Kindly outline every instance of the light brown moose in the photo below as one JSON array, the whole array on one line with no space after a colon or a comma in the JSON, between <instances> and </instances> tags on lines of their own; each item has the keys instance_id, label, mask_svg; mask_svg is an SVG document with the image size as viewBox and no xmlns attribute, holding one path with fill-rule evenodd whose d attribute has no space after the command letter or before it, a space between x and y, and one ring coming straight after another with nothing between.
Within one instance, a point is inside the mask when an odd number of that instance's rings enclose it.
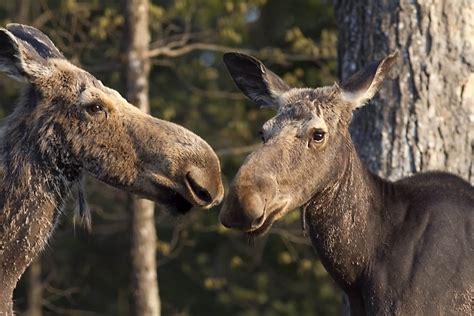
<instances>
[{"instance_id":1,"label":"light brown moose","mask_svg":"<svg viewBox=\"0 0 474 316\"><path fill-rule=\"evenodd\" d=\"M87 173L108 184L153 200L172 213L186 213L194 204L206 208L220 202L223 196L223 189L218 158L209 145L198 136L178 125L151 117L131 105L115 91L106 87L92 75L68 62L47 36L32 27L16 24L9 24L6 29L0 29L0 70L10 76L26 83L25 90L14 111L1 125L0 133L1 139L0 156L4 173L0 186L0 315L12 315L12 294L18 280L27 267L44 246L53 230L65 199L73 187L79 183L83 174Z\"/></svg>"},{"instance_id":2,"label":"light brown moose","mask_svg":"<svg viewBox=\"0 0 474 316\"><path fill-rule=\"evenodd\" d=\"M302 206L302 217L313 244L327 270L349 297L351 315L472 315L474 298L474 187L455 175L439 172L422 173L394 182L386 181L368 171L359 160L349 134L348 127L354 109L361 106L374 96L395 61L395 54L371 64L341 84L314 89L292 89L260 62L251 56L235 53L224 54L224 60L236 84L251 99L261 106L277 106L278 114L265 123L262 130L263 146L250 155L239 170L232 184L220 214L220 220L227 227L240 229L254 236L268 231L272 224L287 212Z\"/></svg>"}]
</instances>

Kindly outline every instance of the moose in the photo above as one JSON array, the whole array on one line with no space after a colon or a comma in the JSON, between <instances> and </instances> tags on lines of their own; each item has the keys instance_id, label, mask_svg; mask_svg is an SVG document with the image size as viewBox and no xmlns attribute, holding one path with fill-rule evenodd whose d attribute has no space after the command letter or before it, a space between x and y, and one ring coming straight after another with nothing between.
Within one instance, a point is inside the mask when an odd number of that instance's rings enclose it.
<instances>
[{"instance_id":1,"label":"moose","mask_svg":"<svg viewBox=\"0 0 474 316\"><path fill-rule=\"evenodd\" d=\"M61 212L65 199L75 187L81 187L83 175L88 174L112 186L152 200L173 214L185 214L195 205L208 208L220 202L224 193L219 162L216 154L204 140L181 126L149 116L127 102L118 92L105 86L92 75L69 62L44 33L30 26L15 24L0 29L0 70L15 79L26 83L24 91L13 112L2 123L0 129L0 160L4 174L0 186L0 315L13 315L12 294L18 280L28 266L43 248L52 232ZM82 216L90 216L85 209L81 206Z\"/></svg>"},{"instance_id":2,"label":"moose","mask_svg":"<svg viewBox=\"0 0 474 316\"><path fill-rule=\"evenodd\" d=\"M261 132L263 145L248 156L232 182L220 213L220 221L226 227L241 230L254 237L262 235L283 215L297 208L302 208L302 220L323 265L348 297L351 315L472 315L474 307L474 187L460 177L447 173L434 171L418 174L393 182L381 178L368 170L361 162L352 143L348 128L354 110L364 105L375 95L389 71L396 62L397 52L371 64L341 83L319 88L292 88L254 57L238 53L225 53L224 61L236 85L250 99L260 106L271 106L277 108L277 114L263 125Z\"/></svg>"}]
</instances>

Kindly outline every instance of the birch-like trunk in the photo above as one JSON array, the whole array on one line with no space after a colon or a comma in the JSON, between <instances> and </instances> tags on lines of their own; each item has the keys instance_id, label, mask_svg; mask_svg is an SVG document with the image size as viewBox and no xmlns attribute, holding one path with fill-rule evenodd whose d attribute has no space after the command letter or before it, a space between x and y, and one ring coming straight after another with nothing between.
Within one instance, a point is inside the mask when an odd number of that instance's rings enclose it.
<instances>
[{"instance_id":1,"label":"birch-like trunk","mask_svg":"<svg viewBox=\"0 0 474 316\"><path fill-rule=\"evenodd\" d=\"M131 314L143 316L151 315L155 316L160 315L160 303L157 277L156 254L156 235L154 219L154 203L148 200L140 199L134 197L131 212L131 238L132 284L131 288L132 294ZM148 16L149 12L149 5L148 0L127 0L127 14L129 38L127 57L127 96L129 101L145 112L149 112L149 87L148 80L150 69L150 62L146 54L148 52L150 39Z\"/></svg>"},{"instance_id":2,"label":"birch-like trunk","mask_svg":"<svg viewBox=\"0 0 474 316\"><path fill-rule=\"evenodd\" d=\"M368 105L355 114L351 130L357 148L362 158L371 170L391 179L397 179L421 170L443 170L453 172L474 184L473 148L474 144L474 2L470 0L448 1L426 0L380 0L335 0L336 17L339 28L339 44L338 48L340 77L344 79L368 63L396 50L401 54L393 72L393 80L387 80L378 96Z\"/></svg>"}]
</instances>

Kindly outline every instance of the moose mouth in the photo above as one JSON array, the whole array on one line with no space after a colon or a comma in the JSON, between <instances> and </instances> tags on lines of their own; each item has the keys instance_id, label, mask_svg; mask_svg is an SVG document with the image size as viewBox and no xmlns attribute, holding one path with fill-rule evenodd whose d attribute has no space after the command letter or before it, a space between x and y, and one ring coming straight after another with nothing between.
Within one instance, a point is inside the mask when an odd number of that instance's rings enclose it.
<instances>
[{"instance_id":1,"label":"moose mouth","mask_svg":"<svg viewBox=\"0 0 474 316\"><path fill-rule=\"evenodd\" d=\"M271 212L270 212L268 216L266 214L266 208L264 209L264 213L262 216L261 224L257 227L250 230L246 231L246 234L251 237L258 237L263 235L268 232L272 225L286 213L287 204L286 204L282 207L278 208Z\"/></svg>"},{"instance_id":2,"label":"moose mouth","mask_svg":"<svg viewBox=\"0 0 474 316\"><path fill-rule=\"evenodd\" d=\"M167 211L173 215L183 215L189 212L193 208L193 203L189 202L185 197L178 192L168 187L155 183L155 186L158 190L159 194L156 195L154 199L157 203L164 207Z\"/></svg>"}]
</instances>

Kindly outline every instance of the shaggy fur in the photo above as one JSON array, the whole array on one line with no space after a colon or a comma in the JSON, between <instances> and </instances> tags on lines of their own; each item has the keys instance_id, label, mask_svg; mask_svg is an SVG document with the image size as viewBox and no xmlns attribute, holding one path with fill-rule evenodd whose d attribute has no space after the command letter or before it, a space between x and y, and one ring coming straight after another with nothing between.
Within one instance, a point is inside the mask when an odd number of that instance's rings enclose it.
<instances>
[{"instance_id":1,"label":"shaggy fur","mask_svg":"<svg viewBox=\"0 0 474 316\"><path fill-rule=\"evenodd\" d=\"M12 315L12 294L18 280L24 271L48 240L66 197L74 186L78 185L80 210L89 222L81 185L82 174L87 173L108 184L153 200L172 213L185 213L194 205L210 208L223 198L223 189L218 158L209 145L196 135L182 127L147 115L131 105L115 91L106 87L92 75L68 62L45 34L31 27L11 23L6 29L0 29L0 70L18 80L26 82L26 87L13 113L4 120L0 129L0 156L4 173L0 186L0 315Z\"/></svg>"},{"instance_id":2,"label":"shaggy fur","mask_svg":"<svg viewBox=\"0 0 474 316\"><path fill-rule=\"evenodd\" d=\"M225 226L242 230L253 236L264 234L279 217L296 208L303 207L303 221L307 227L312 243L327 270L349 297L351 315L472 315L474 292L474 187L455 175L439 172L421 173L393 183L380 178L368 171L359 160L348 131L353 110L373 97L395 60L395 54L371 65L340 85L315 89L282 89L281 80L268 78L276 75L269 71L255 58L240 54L229 53L223 57L230 72L239 87L248 97L257 102L271 101L278 109L278 114L264 124L262 132L264 145L249 156L236 175L220 214L220 220ZM277 90L272 87L273 83L279 84Z\"/></svg>"}]
</instances>

